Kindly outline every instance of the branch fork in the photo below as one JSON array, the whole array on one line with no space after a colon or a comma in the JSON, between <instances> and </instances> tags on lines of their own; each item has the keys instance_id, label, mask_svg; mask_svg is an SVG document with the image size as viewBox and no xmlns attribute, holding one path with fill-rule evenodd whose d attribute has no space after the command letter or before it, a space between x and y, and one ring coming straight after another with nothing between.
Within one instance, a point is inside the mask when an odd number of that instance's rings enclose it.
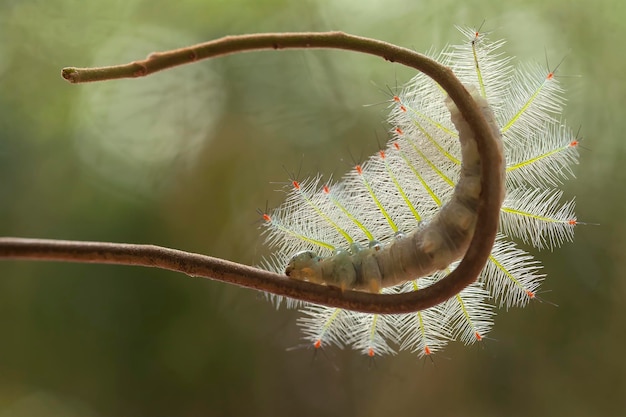
<instances>
[{"instance_id":1,"label":"branch fork","mask_svg":"<svg viewBox=\"0 0 626 417\"><path fill-rule=\"evenodd\" d=\"M476 279L488 260L497 233L501 203L501 191L504 187L502 174L504 158L490 127L474 100L450 69L419 53L381 41L337 32L317 33L277 33L230 36L184 48L151 54L147 59L122 65L94 68L64 68L61 75L71 83L83 83L146 76L159 71L204 59L232 54L259 50L308 49L313 48L340 49L373 55L408 66L424 73L440 84L454 102L474 133L481 160L490 162L481 164L481 190L476 228L470 245L462 261L451 274L429 287L412 292L399 294L374 294L356 291L342 291L338 288L289 279L285 276L216 258L152 245L34 239L7 237L0 238L0 259L24 259L28 260L130 265L153 267L179 272L192 276L211 279L322 305L369 313L396 314L420 311L438 304L457 294Z\"/></svg>"}]
</instances>

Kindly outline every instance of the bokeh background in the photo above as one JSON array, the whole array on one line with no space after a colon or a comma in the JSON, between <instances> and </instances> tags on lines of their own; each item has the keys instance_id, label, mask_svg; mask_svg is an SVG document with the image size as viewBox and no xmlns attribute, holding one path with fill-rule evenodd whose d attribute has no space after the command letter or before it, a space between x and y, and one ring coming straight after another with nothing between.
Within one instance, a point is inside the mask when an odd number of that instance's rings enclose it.
<instances>
[{"instance_id":1,"label":"bokeh background","mask_svg":"<svg viewBox=\"0 0 626 417\"><path fill-rule=\"evenodd\" d=\"M591 224L578 227L575 241L553 252L539 253L549 278L543 287L547 302L499 313L489 340L470 348L454 343L430 362L407 352L371 361L355 352L329 348L317 354L303 346L294 311L276 310L258 293L164 271L129 267L0 261L0 416L377 416L385 415L472 416L626 416L626 222L624 215L626 105L626 4L619 0L587 1L513 1L387 0L383 1L211 0L1 0L0 17L0 235L159 244L256 265L264 254L256 209L279 205L285 195L276 191L292 175L342 175L355 161L367 157L385 140L385 90L408 81L411 71L375 58L336 51L292 51L256 53L227 57L137 80L71 86L60 77L61 67L123 63L162 50L233 34L267 31L337 30L378 38L422 51L461 39L453 25L480 26L507 40L506 51L522 60L563 62L558 73L568 92L567 118L583 139L577 179L566 184L566 196L576 196L578 218Z\"/></svg>"}]
</instances>

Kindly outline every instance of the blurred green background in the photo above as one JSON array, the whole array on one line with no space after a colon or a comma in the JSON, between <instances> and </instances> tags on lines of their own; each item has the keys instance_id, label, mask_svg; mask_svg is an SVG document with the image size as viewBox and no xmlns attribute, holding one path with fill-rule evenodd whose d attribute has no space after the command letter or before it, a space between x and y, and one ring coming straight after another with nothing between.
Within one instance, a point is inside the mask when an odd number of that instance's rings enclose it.
<instances>
[{"instance_id":1,"label":"blurred green background","mask_svg":"<svg viewBox=\"0 0 626 417\"><path fill-rule=\"evenodd\" d=\"M0 235L159 244L251 264L258 263L264 254L256 209L279 205L284 194L275 192L291 173L341 176L353 162L374 152L385 138L384 105L364 107L386 100L384 89L408 81L411 71L375 58L334 51L296 51L253 53L223 58L137 80L71 86L60 77L61 67L115 64L145 57L149 53L233 34L267 31L337 30L378 38L422 51L461 39L453 25L480 26L507 40L506 51L524 61L564 60L559 71L568 99L566 118L583 137L577 180L566 183L566 196L576 196L578 219L599 225L580 225L574 241L557 250L540 254L548 276L543 297L556 305L535 302L528 308L500 312L489 340L469 348L454 343L430 362L407 352L371 361L355 352L329 349L317 355L302 345L294 311L277 311L256 292L157 270L124 267L4 261L0 263L0 416L314 416L327 415L626 416L626 280L626 222L624 214L626 103L626 7L622 1L414 1L180 0L1 0L0 17Z\"/></svg>"}]
</instances>

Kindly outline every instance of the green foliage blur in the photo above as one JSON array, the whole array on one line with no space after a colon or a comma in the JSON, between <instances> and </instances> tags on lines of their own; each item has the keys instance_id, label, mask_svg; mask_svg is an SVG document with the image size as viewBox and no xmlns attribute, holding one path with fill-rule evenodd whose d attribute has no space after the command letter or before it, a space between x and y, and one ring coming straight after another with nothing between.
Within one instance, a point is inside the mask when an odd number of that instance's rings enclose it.
<instances>
[{"instance_id":1,"label":"green foliage blur","mask_svg":"<svg viewBox=\"0 0 626 417\"><path fill-rule=\"evenodd\" d=\"M626 73L626 7L622 1L514 1L391 0L381 1L214 0L2 0L0 12L0 235L159 244L251 264L258 263L264 254L256 209L279 205L285 195L275 192L292 175L302 178L319 173L336 177L377 149L386 138L385 105L387 90L410 79L411 71L375 58L334 51L292 51L251 53L204 62L141 79L72 86L60 78L61 67L117 64L145 57L149 53L234 34L268 31L337 30L378 38L423 51L460 39L454 25L480 26L507 40L506 51L523 61L534 60L554 66L564 57L559 74L568 92L567 123L581 127L582 149L576 180L565 184L566 196L576 196L579 221L575 241L553 252L540 252L548 277L540 301L523 310L500 311L489 340L468 349L455 343L429 361L408 353L370 360L350 350L328 349L316 354L301 343L295 312L275 309L258 293L163 271L125 267L4 261L0 263L0 417L45 416L410 416L527 416L626 416L626 324L626 230L624 185Z\"/></svg>"}]
</instances>

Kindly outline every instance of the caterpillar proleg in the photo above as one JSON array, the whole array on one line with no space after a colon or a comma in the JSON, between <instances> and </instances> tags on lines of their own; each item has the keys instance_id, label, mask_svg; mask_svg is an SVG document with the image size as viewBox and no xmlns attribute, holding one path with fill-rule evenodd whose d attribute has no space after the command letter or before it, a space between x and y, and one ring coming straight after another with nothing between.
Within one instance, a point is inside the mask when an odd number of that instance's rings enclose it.
<instances>
[{"instance_id":1,"label":"caterpillar proleg","mask_svg":"<svg viewBox=\"0 0 626 417\"><path fill-rule=\"evenodd\" d=\"M301 183L294 181L285 203L264 217L268 244L277 249L265 267L292 277L344 288L387 293L418 291L450 273L463 255L472 236L476 219L476 200L480 192L480 165L472 132L440 87L428 77L418 74L399 92L389 100L390 141L386 148L349 172L340 182L324 184L319 177ZM407 349L429 356L456 338L468 344L483 340L493 324L494 306L522 306L534 298L543 279L540 263L516 245L515 239L535 246L553 248L572 238L576 220L573 201L561 202L562 192L555 187L572 174L570 166L577 162L577 138L561 119L563 101L561 88L553 72L537 66L515 66L501 51L504 41L490 42L484 34L471 29L460 29L465 39L460 45L448 47L434 59L451 68L472 94L495 132L501 135L506 164L506 188L502 193L501 227L487 265L476 282L448 301L422 312L400 315L376 315L307 304L301 306L305 315L299 322L308 340L317 348L328 344L349 345L370 356Z\"/></svg>"}]
</instances>

